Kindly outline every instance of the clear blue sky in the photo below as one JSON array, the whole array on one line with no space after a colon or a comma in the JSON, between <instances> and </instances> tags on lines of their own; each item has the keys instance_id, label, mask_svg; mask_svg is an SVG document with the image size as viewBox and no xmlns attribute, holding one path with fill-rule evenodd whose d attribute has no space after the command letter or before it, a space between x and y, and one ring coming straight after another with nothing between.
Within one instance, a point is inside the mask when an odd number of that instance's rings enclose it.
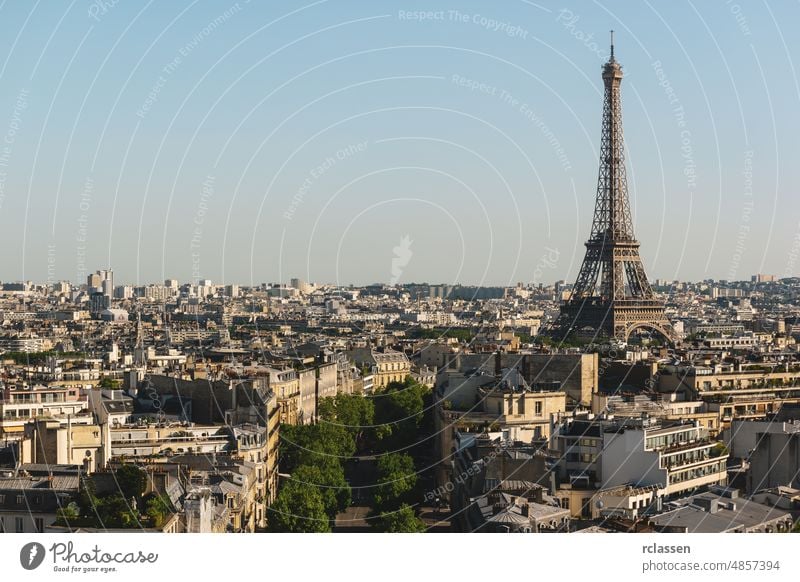
<instances>
[{"instance_id":1,"label":"clear blue sky","mask_svg":"<svg viewBox=\"0 0 800 582\"><path fill-rule=\"evenodd\" d=\"M624 64L623 98L630 190L637 232L648 273L654 279L748 278L755 272L797 275L800 268L799 142L800 118L798 3L746 2L470 2L466 1L386 2L155 2L79 0L68 2L3 2L0 9L0 203L0 280L78 279L87 271L112 266L118 282L142 283L170 277L250 284L299 277L309 280L358 284L388 280L497 284L574 278L582 258L594 201L602 103L600 69L608 50L608 29L616 29L616 57ZM436 11L420 21L418 10Z\"/></svg>"}]
</instances>

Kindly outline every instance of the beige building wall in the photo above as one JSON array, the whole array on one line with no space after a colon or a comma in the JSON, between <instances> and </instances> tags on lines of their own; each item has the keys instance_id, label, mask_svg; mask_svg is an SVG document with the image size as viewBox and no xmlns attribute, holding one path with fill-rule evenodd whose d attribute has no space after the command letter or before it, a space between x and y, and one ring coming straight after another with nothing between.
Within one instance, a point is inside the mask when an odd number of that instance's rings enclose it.
<instances>
[{"instance_id":1,"label":"beige building wall","mask_svg":"<svg viewBox=\"0 0 800 582\"><path fill-rule=\"evenodd\" d=\"M497 414L498 418L495 422L500 428L514 428L514 439L528 442L533 439L549 439L551 415L562 413L566 412L566 392L505 392L491 391L485 396L483 407L487 415Z\"/></svg>"},{"instance_id":2,"label":"beige building wall","mask_svg":"<svg viewBox=\"0 0 800 582\"><path fill-rule=\"evenodd\" d=\"M25 426L25 435L22 440L20 450L20 455L22 463L67 464L73 464L83 466L90 472L97 471L102 443L100 427L96 425L61 423L57 421L34 421Z\"/></svg>"}]
</instances>

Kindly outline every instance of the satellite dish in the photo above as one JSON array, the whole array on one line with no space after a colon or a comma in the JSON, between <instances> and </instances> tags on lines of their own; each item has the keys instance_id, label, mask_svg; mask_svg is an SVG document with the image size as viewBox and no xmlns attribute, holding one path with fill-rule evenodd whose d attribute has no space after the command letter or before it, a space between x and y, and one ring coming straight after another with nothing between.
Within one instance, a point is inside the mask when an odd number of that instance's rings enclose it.
<instances>
[{"instance_id":1,"label":"satellite dish","mask_svg":"<svg viewBox=\"0 0 800 582\"><path fill-rule=\"evenodd\" d=\"M595 503L596 508L599 509L603 509L604 507L604 502L601 500L597 500Z\"/></svg>"}]
</instances>

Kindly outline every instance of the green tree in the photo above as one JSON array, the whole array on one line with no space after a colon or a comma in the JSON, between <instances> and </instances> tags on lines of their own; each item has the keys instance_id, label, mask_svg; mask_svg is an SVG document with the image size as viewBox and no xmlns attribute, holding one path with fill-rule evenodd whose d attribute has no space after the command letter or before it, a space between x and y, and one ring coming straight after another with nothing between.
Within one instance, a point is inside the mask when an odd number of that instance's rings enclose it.
<instances>
[{"instance_id":1,"label":"green tree","mask_svg":"<svg viewBox=\"0 0 800 582\"><path fill-rule=\"evenodd\" d=\"M110 389L117 389L121 385L121 381L113 379L107 376L104 376L97 385L101 388Z\"/></svg>"},{"instance_id":2,"label":"green tree","mask_svg":"<svg viewBox=\"0 0 800 582\"><path fill-rule=\"evenodd\" d=\"M145 499L145 514L150 519L153 526L160 529L172 513L172 509L169 500L162 496L153 493L152 495Z\"/></svg>"},{"instance_id":3,"label":"green tree","mask_svg":"<svg viewBox=\"0 0 800 582\"><path fill-rule=\"evenodd\" d=\"M375 432L377 440L382 441L382 449L387 450L394 450L404 448L417 441L419 427L423 419L423 412L425 405L425 396L430 392L427 388L409 377L403 382L392 382L387 385L386 389L375 398L375 422L378 426Z\"/></svg>"},{"instance_id":4,"label":"green tree","mask_svg":"<svg viewBox=\"0 0 800 582\"><path fill-rule=\"evenodd\" d=\"M97 500L97 516L100 527L108 528L121 529L138 527L140 524L140 516L138 510L130 505L130 499L124 497L120 494L114 494L109 496L101 498Z\"/></svg>"},{"instance_id":5,"label":"green tree","mask_svg":"<svg viewBox=\"0 0 800 582\"><path fill-rule=\"evenodd\" d=\"M711 448L710 456L717 457L728 453L728 450L724 443L718 442Z\"/></svg>"},{"instance_id":6,"label":"green tree","mask_svg":"<svg viewBox=\"0 0 800 582\"><path fill-rule=\"evenodd\" d=\"M373 400L366 398L361 395L340 394L335 397L337 417L338 422L347 427L355 437L362 433L365 426L371 425L374 421L375 408Z\"/></svg>"},{"instance_id":7,"label":"green tree","mask_svg":"<svg viewBox=\"0 0 800 582\"><path fill-rule=\"evenodd\" d=\"M80 509L80 516L84 518L92 519L96 517L96 507L98 502L96 494L96 489L94 481L90 476L81 476L79 483L78 505Z\"/></svg>"},{"instance_id":8,"label":"green tree","mask_svg":"<svg viewBox=\"0 0 800 582\"><path fill-rule=\"evenodd\" d=\"M119 492L127 499L133 498L140 499L146 488L147 482L147 476L145 472L135 465L125 463L115 469L114 473Z\"/></svg>"},{"instance_id":9,"label":"green tree","mask_svg":"<svg viewBox=\"0 0 800 582\"><path fill-rule=\"evenodd\" d=\"M296 533L330 532L330 527L329 517L325 510L325 506L322 496L317 488L307 486L290 481L281 488L275 501L269 509L269 530L275 532Z\"/></svg>"},{"instance_id":10,"label":"green tree","mask_svg":"<svg viewBox=\"0 0 800 582\"><path fill-rule=\"evenodd\" d=\"M297 467L303 464L316 464L332 458L340 462L344 459L351 457L355 451L355 443L353 438L347 430L340 426L327 423L299 426L281 425L281 444L283 449L281 462L283 471L290 473Z\"/></svg>"},{"instance_id":11,"label":"green tree","mask_svg":"<svg viewBox=\"0 0 800 582\"><path fill-rule=\"evenodd\" d=\"M53 351L43 351L41 352L7 352L2 356L6 359L12 359L17 365L37 365L46 362L47 358L57 354Z\"/></svg>"},{"instance_id":12,"label":"green tree","mask_svg":"<svg viewBox=\"0 0 800 582\"><path fill-rule=\"evenodd\" d=\"M394 453L379 458L377 464L378 473L374 496L374 511L379 514L396 509L401 506L410 496L417 482L417 476L412 457L407 454Z\"/></svg>"},{"instance_id":13,"label":"green tree","mask_svg":"<svg viewBox=\"0 0 800 582\"><path fill-rule=\"evenodd\" d=\"M58 509L57 512L56 523L59 525L68 525L78 521L80 517L80 507L74 500L67 505Z\"/></svg>"},{"instance_id":14,"label":"green tree","mask_svg":"<svg viewBox=\"0 0 800 582\"><path fill-rule=\"evenodd\" d=\"M425 524L415 514L412 508L406 504L402 504L397 510L382 513L372 520L371 524L374 529L379 532L396 533L420 533L426 530Z\"/></svg>"},{"instance_id":15,"label":"green tree","mask_svg":"<svg viewBox=\"0 0 800 582\"><path fill-rule=\"evenodd\" d=\"M329 461L313 465L301 465L292 474L292 480L298 486L317 489L322 497L326 512L331 520L335 519L336 514L347 508L351 501L351 489L345 478L341 464Z\"/></svg>"},{"instance_id":16,"label":"green tree","mask_svg":"<svg viewBox=\"0 0 800 582\"><path fill-rule=\"evenodd\" d=\"M334 397L329 397L322 400L319 407L319 412L321 423L335 424L347 430L357 443L364 438L365 427L371 426L374 421L375 409L373 401L360 395L339 394Z\"/></svg>"},{"instance_id":17,"label":"green tree","mask_svg":"<svg viewBox=\"0 0 800 582\"><path fill-rule=\"evenodd\" d=\"M318 407L318 414L320 421L332 423L337 422L336 399L332 397L327 397L320 400Z\"/></svg>"}]
</instances>

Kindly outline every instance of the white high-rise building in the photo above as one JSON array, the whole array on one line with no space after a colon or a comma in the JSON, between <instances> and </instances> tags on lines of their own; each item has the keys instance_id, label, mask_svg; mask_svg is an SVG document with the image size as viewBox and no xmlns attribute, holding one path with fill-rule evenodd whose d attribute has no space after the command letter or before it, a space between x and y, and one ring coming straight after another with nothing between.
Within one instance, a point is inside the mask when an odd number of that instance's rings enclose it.
<instances>
[{"instance_id":1,"label":"white high-rise building","mask_svg":"<svg viewBox=\"0 0 800 582\"><path fill-rule=\"evenodd\" d=\"M130 299L133 297L134 293L133 287L129 285L119 286L114 289L114 298L119 299Z\"/></svg>"}]
</instances>

